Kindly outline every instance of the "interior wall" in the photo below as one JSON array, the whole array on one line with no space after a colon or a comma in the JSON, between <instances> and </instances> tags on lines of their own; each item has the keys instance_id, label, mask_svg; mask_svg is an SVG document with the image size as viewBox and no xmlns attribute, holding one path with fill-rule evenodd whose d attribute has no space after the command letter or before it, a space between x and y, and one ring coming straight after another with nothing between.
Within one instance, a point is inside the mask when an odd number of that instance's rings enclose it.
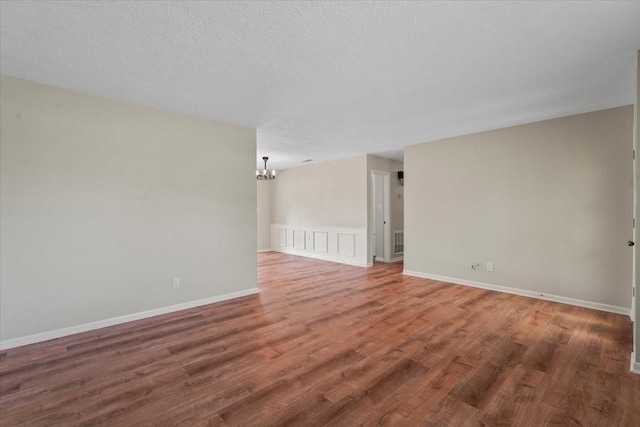
<instances>
[{"instance_id":1,"label":"interior wall","mask_svg":"<svg viewBox=\"0 0 640 427\"><path fill-rule=\"evenodd\" d=\"M267 180L257 180L257 247L258 251L267 251L271 249L271 202L272 192L271 190L273 181Z\"/></svg>"},{"instance_id":2,"label":"interior wall","mask_svg":"<svg viewBox=\"0 0 640 427\"><path fill-rule=\"evenodd\" d=\"M373 207L372 202L373 198L371 180L371 171L390 172L390 204L389 208L390 238L386 241L387 250L392 260L398 260L402 258L402 255L394 254L391 243L394 231L404 231L404 187L401 186L397 177L397 171L404 171L404 163L397 161L373 155L367 155L367 196L368 233L372 236L373 218ZM372 261L373 251L373 247L372 242L369 242L368 251L368 259Z\"/></svg>"},{"instance_id":3,"label":"interior wall","mask_svg":"<svg viewBox=\"0 0 640 427\"><path fill-rule=\"evenodd\" d=\"M280 171L272 184L272 237L271 241L273 250L357 265L367 265L367 221L368 217L367 202L367 155L309 165Z\"/></svg>"},{"instance_id":4,"label":"interior wall","mask_svg":"<svg viewBox=\"0 0 640 427\"><path fill-rule=\"evenodd\" d=\"M405 269L407 273L430 277L438 276L463 281L502 286L602 304L624 311L630 308L631 252L625 244L631 234L632 214L632 170L633 106L628 106L410 146L405 149ZM481 262L481 270L471 270L471 262ZM495 272L487 271L487 262L494 263Z\"/></svg>"},{"instance_id":5,"label":"interior wall","mask_svg":"<svg viewBox=\"0 0 640 427\"><path fill-rule=\"evenodd\" d=\"M228 295L256 288L256 236L255 129L244 128L109 100L3 76L1 80L1 224L0 337L2 341L217 296ZM172 277L181 277L181 287L173 289Z\"/></svg>"}]
</instances>

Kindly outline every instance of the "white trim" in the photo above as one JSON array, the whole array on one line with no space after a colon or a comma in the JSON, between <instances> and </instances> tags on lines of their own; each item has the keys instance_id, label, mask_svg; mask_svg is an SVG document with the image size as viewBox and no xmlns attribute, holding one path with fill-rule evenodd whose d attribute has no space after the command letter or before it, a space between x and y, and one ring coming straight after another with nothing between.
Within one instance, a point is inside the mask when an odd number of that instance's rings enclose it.
<instances>
[{"instance_id":1,"label":"white trim","mask_svg":"<svg viewBox=\"0 0 640 427\"><path fill-rule=\"evenodd\" d=\"M107 327L129 322L174 312L219 302L250 295L256 294L260 291L256 288L249 289L179 304L121 316L64 328L21 337L0 341L0 350L8 349L49 340L75 334Z\"/></svg>"},{"instance_id":2,"label":"white trim","mask_svg":"<svg viewBox=\"0 0 640 427\"><path fill-rule=\"evenodd\" d=\"M640 362L636 362L635 360L635 356L634 352L631 353L630 362L630 372L634 373L635 374L639 374L640 376Z\"/></svg>"},{"instance_id":3,"label":"white trim","mask_svg":"<svg viewBox=\"0 0 640 427\"><path fill-rule=\"evenodd\" d=\"M271 243L272 241L272 246L273 248L274 237L281 237L279 236L274 236L273 233L273 229L277 232L284 232L284 239L277 239L275 245L277 247L286 247L287 245L287 229L285 228L275 228L272 223L272 229L271 234L272 232L272 238Z\"/></svg>"},{"instance_id":4,"label":"white trim","mask_svg":"<svg viewBox=\"0 0 640 427\"><path fill-rule=\"evenodd\" d=\"M301 230L293 229L292 240L292 245L294 249L299 250L306 250L307 248L307 235L306 230ZM302 233L302 243L303 244L299 245L299 239L295 236L299 235L296 233Z\"/></svg>"},{"instance_id":5,"label":"white trim","mask_svg":"<svg viewBox=\"0 0 640 427\"><path fill-rule=\"evenodd\" d=\"M269 252L273 251L273 249L269 248L265 249L258 249L257 251L258 253Z\"/></svg>"},{"instance_id":6,"label":"white trim","mask_svg":"<svg viewBox=\"0 0 640 427\"><path fill-rule=\"evenodd\" d=\"M393 263L401 261L403 261L403 255L395 257L394 257L389 260L389 263Z\"/></svg>"},{"instance_id":7,"label":"white trim","mask_svg":"<svg viewBox=\"0 0 640 427\"><path fill-rule=\"evenodd\" d=\"M640 151L640 110L640 50L638 50L635 65L636 88L634 108L633 143L634 156L633 157L633 191L633 239L636 243L640 243L640 227L636 223L640 218L639 196L640 190L640 157L638 154ZM638 304L640 288L640 256L638 245L634 245L632 252L632 280L631 285L634 292L631 298L632 304L632 308L630 317L633 324L632 332L633 336L632 341L632 348L640 358L640 342L637 341L640 337L638 312L640 308ZM631 361L631 372L640 374L640 363L634 356L632 352Z\"/></svg>"},{"instance_id":8,"label":"white trim","mask_svg":"<svg viewBox=\"0 0 640 427\"><path fill-rule=\"evenodd\" d=\"M404 270L403 274L411 276L446 282L468 286L512 294L561 303L603 311L626 315L629 315L630 309L628 308L599 303L533 291L513 288L468 280Z\"/></svg>"},{"instance_id":9,"label":"white trim","mask_svg":"<svg viewBox=\"0 0 640 427\"><path fill-rule=\"evenodd\" d=\"M281 248L275 250L275 251L292 255L316 259L338 263L355 266L364 267L369 267L373 265L367 265L361 262L355 261L351 261L348 256L342 256L339 258L329 255L323 255L319 253L299 250L288 248L279 249Z\"/></svg>"},{"instance_id":10,"label":"white trim","mask_svg":"<svg viewBox=\"0 0 640 427\"><path fill-rule=\"evenodd\" d=\"M336 248L336 252L337 256L346 257L356 257L356 237L355 233L343 233L337 232ZM352 237L350 241L351 251L342 251L340 243L342 238L345 238L344 242L346 243L349 242L348 236Z\"/></svg>"},{"instance_id":11,"label":"white trim","mask_svg":"<svg viewBox=\"0 0 640 427\"><path fill-rule=\"evenodd\" d=\"M316 252L328 254L329 252L328 241L329 243L329 233L325 231L313 231L312 234L313 239L312 240L312 246L311 251ZM319 249L318 241L320 235L324 235L324 246Z\"/></svg>"}]
</instances>

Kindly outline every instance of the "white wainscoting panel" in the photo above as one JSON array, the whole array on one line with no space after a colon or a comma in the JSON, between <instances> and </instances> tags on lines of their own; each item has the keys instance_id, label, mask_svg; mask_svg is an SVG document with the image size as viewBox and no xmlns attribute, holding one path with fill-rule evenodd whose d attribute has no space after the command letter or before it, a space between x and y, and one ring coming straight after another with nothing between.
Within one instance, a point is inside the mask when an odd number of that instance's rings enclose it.
<instances>
[{"instance_id":1,"label":"white wainscoting panel","mask_svg":"<svg viewBox=\"0 0 640 427\"><path fill-rule=\"evenodd\" d=\"M306 234L305 230L293 230L293 245L294 249L301 250L307 249L306 248Z\"/></svg>"},{"instance_id":2,"label":"white wainscoting panel","mask_svg":"<svg viewBox=\"0 0 640 427\"><path fill-rule=\"evenodd\" d=\"M276 248L277 247L285 247L287 246L287 242L286 238L287 234L287 230L283 228L276 228L274 233L272 229L272 238L275 243Z\"/></svg>"},{"instance_id":3,"label":"white wainscoting panel","mask_svg":"<svg viewBox=\"0 0 640 427\"><path fill-rule=\"evenodd\" d=\"M313 249L315 252L328 253L328 232L313 231Z\"/></svg>"},{"instance_id":4,"label":"white wainscoting panel","mask_svg":"<svg viewBox=\"0 0 640 427\"><path fill-rule=\"evenodd\" d=\"M316 226L308 226L297 224L271 224L273 250L286 253L364 267L368 266L367 259L367 228L358 229Z\"/></svg>"},{"instance_id":5,"label":"white wainscoting panel","mask_svg":"<svg viewBox=\"0 0 640 427\"><path fill-rule=\"evenodd\" d=\"M355 257L355 234L347 233L338 233L337 247L337 251L338 255L342 256Z\"/></svg>"}]
</instances>

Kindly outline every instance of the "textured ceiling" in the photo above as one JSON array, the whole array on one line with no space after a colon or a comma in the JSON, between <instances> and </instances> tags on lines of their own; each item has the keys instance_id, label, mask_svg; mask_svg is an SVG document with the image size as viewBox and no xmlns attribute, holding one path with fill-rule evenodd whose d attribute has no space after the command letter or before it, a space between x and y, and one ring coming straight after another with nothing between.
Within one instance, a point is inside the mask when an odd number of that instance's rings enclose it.
<instances>
[{"instance_id":1,"label":"textured ceiling","mask_svg":"<svg viewBox=\"0 0 640 427\"><path fill-rule=\"evenodd\" d=\"M320 161L366 153L383 153L391 157L401 156L403 146L446 137L634 103L635 52L640 46L640 2L218 2L2 1L0 13L0 73L107 97L258 128L257 166L263 154L271 156L269 167L283 168L301 165L304 159Z\"/></svg>"}]
</instances>

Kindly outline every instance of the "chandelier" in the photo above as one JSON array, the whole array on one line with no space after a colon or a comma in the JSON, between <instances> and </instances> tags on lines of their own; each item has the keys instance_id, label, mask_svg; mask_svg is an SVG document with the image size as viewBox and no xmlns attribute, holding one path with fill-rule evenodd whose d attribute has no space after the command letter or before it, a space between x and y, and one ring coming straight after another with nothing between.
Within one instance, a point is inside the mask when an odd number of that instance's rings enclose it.
<instances>
[{"instance_id":1,"label":"chandelier","mask_svg":"<svg viewBox=\"0 0 640 427\"><path fill-rule=\"evenodd\" d=\"M262 158L264 162L264 169L260 170L256 170L256 176L258 180L271 180L276 178L276 170L269 170L267 169L267 165L268 157L262 157Z\"/></svg>"}]
</instances>

